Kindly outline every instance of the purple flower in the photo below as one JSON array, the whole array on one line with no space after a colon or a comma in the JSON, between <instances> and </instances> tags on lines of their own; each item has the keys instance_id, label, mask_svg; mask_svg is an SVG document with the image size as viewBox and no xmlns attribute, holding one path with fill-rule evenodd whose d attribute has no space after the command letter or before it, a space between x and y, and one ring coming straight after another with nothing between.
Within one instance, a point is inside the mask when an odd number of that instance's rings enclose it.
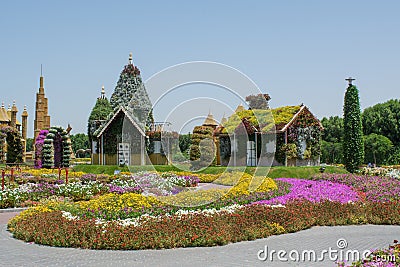
<instances>
[{"instance_id":1,"label":"purple flower","mask_svg":"<svg viewBox=\"0 0 400 267\"><path fill-rule=\"evenodd\" d=\"M300 179L290 178L281 178L275 180L286 182L292 185L289 193L285 195L276 197L269 200L265 200L254 202L254 204L284 204L292 200L304 199L313 202L319 202L327 200L332 201L343 203L347 203L351 201L358 201L357 191L356 193L350 186L342 184L330 182L331 181L313 181Z\"/></svg>"}]
</instances>

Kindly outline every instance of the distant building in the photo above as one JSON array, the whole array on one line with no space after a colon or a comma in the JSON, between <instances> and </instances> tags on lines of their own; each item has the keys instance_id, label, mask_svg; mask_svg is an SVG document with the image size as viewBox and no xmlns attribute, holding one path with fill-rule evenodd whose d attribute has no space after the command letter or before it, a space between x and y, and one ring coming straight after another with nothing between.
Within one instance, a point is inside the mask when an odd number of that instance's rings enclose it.
<instances>
[{"instance_id":1,"label":"distant building","mask_svg":"<svg viewBox=\"0 0 400 267\"><path fill-rule=\"evenodd\" d=\"M42 75L40 77L40 85L38 93L36 95L35 111L34 130L34 139L35 141L37 137L40 131L40 130L49 129L50 127L50 116L48 113L48 100L45 96L44 87L44 79Z\"/></svg>"}]
</instances>

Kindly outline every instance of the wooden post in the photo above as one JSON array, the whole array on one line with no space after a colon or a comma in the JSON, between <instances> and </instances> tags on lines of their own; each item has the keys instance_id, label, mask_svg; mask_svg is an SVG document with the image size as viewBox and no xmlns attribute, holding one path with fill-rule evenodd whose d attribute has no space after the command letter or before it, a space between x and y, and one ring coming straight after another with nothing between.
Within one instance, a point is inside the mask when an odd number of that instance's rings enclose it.
<instances>
[{"instance_id":1,"label":"wooden post","mask_svg":"<svg viewBox=\"0 0 400 267\"><path fill-rule=\"evenodd\" d=\"M11 171L10 182L14 182L14 168L11 168Z\"/></svg>"},{"instance_id":2,"label":"wooden post","mask_svg":"<svg viewBox=\"0 0 400 267\"><path fill-rule=\"evenodd\" d=\"M4 191L4 183L5 175L5 171L3 168L2 173L2 191Z\"/></svg>"},{"instance_id":3,"label":"wooden post","mask_svg":"<svg viewBox=\"0 0 400 267\"><path fill-rule=\"evenodd\" d=\"M68 168L65 168L66 176L66 184L68 184Z\"/></svg>"}]
</instances>

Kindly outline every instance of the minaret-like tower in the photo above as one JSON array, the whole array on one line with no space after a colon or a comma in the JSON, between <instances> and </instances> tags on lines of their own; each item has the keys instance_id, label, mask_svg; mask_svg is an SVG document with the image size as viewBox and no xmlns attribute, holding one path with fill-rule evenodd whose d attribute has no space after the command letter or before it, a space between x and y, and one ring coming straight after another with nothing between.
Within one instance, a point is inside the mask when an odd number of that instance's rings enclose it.
<instances>
[{"instance_id":1,"label":"minaret-like tower","mask_svg":"<svg viewBox=\"0 0 400 267\"><path fill-rule=\"evenodd\" d=\"M10 118L11 122L10 126L15 129L18 127L16 127L17 125L17 116L18 110L15 104L15 99L13 102L13 105L11 109L11 114Z\"/></svg>"},{"instance_id":2,"label":"minaret-like tower","mask_svg":"<svg viewBox=\"0 0 400 267\"><path fill-rule=\"evenodd\" d=\"M48 114L48 99L45 97L44 88L43 76L41 74L40 79L40 84L39 91L36 95L35 117L34 124L34 138L36 141L36 138L41 130L50 128L50 117Z\"/></svg>"},{"instance_id":3,"label":"minaret-like tower","mask_svg":"<svg viewBox=\"0 0 400 267\"><path fill-rule=\"evenodd\" d=\"M25 105L24 108L23 112L21 116L22 116L22 130L21 135L22 133L22 137L25 141L27 138L27 127L28 113Z\"/></svg>"}]
</instances>

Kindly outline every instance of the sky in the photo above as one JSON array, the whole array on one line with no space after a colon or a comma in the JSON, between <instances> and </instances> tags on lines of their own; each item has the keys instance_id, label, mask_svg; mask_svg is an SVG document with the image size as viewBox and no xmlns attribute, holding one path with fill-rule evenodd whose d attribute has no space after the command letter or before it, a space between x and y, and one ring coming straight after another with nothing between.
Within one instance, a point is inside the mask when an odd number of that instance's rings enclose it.
<instances>
[{"instance_id":1,"label":"sky","mask_svg":"<svg viewBox=\"0 0 400 267\"><path fill-rule=\"evenodd\" d=\"M143 80L147 81L162 70L181 63L195 61L216 62L233 68L250 79L261 92L270 94L270 107L304 104L318 117L342 115L343 99L347 83L344 79L351 76L356 79L354 83L360 91L360 101L362 109L380 102L399 97L400 43L400 2L396 0L346 0L324 1L316 0L294 1L182 1L16 1L0 1L0 100L7 106L15 99L20 115L25 104L29 112L28 138L33 136L34 107L42 63L46 96L49 100L49 110L52 125L66 126L69 122L73 128L72 133L86 132L87 119L104 84L107 96L111 96L123 67L128 61L128 55L132 51L134 64L140 68ZM230 112L241 100L228 96L219 88L210 84L189 84L178 89L161 103L156 98L168 88L148 89L148 93L153 103L157 102L159 110L155 115L157 121L167 114L175 114L167 118L173 122L173 128L184 132L190 130L190 117L205 116L211 111L218 119ZM254 92L255 88L241 88L241 98ZM187 110L197 111L190 115Z\"/></svg>"}]
</instances>

